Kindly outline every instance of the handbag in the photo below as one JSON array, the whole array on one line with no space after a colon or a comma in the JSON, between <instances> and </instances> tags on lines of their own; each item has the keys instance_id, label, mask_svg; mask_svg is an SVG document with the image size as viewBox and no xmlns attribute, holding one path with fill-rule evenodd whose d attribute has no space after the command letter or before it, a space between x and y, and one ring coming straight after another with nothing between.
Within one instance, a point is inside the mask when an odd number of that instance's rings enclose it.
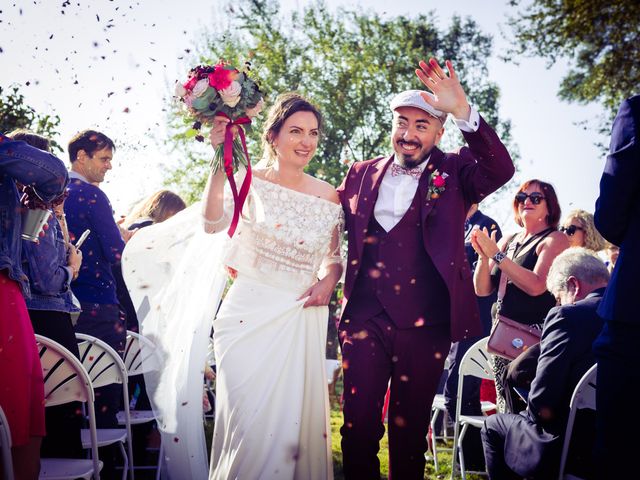
<instances>
[{"instance_id":1,"label":"handbag","mask_svg":"<svg viewBox=\"0 0 640 480\"><path fill-rule=\"evenodd\" d=\"M526 350L540 342L541 331L531 326L523 324L502 315L498 314L496 324L490 335L487 346L487 351L492 354L502 357L508 360L513 360Z\"/></svg>"},{"instance_id":2,"label":"handbag","mask_svg":"<svg viewBox=\"0 0 640 480\"><path fill-rule=\"evenodd\" d=\"M496 320L488 341L487 347L487 351L492 354L502 357L508 360L513 360L528 348L539 343L541 335L541 331L534 327L529 325L523 324L500 314L501 305L506 291L506 287L508 279L506 273L502 270L497 295L497 305ZM510 246L507 252L507 257L512 250ZM518 253L523 254L528 248ZM532 243L529 248L533 247Z\"/></svg>"}]
</instances>

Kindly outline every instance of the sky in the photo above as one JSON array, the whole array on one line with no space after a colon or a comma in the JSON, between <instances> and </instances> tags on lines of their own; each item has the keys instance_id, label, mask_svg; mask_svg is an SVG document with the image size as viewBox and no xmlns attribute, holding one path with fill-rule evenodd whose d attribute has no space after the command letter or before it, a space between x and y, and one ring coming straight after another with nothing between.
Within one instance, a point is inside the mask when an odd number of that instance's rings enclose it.
<instances>
[{"instance_id":1,"label":"sky","mask_svg":"<svg viewBox=\"0 0 640 480\"><path fill-rule=\"evenodd\" d=\"M176 153L163 140L166 136L166 113L175 81L184 78L189 68L190 53L203 47L202 29L224 27L227 14L223 1L192 0L184 4L171 0L0 0L0 85L4 88L17 83L27 103L41 113L55 113L61 117L59 144L64 146L76 131L94 127L115 139L117 146L113 168L102 187L111 200L117 215L125 214L133 203L161 188L167 169L176 162ZM383 16L414 15L434 10L438 26L445 29L454 14L473 17L483 31L494 37L494 54L489 60L489 77L501 88L500 113L502 118L511 120L513 137L521 156L516 181L538 178L551 182L556 187L564 214L577 207L593 212L605 154L594 144L598 141L608 144L594 129L586 130L577 123L595 118L601 111L599 106L569 104L558 99L557 92L566 67L563 62L548 69L545 58L521 58L518 64L506 63L499 58L510 44L502 32L508 33L507 15L516 13L506 0L450 0L446 2L431 0L394 0L392 12L388 0L328 1L328 8L357 7L378 12ZM517 228L511 219L509 197L491 207L488 211L507 232ZM309 0L282 0L283 9L301 9Z\"/></svg>"}]
</instances>

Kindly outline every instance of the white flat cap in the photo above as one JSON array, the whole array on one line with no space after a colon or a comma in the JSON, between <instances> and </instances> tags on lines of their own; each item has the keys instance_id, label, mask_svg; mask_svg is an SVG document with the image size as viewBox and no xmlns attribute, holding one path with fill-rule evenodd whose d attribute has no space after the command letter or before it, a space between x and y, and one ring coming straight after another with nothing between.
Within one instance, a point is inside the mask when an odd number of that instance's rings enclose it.
<instances>
[{"instance_id":1,"label":"white flat cap","mask_svg":"<svg viewBox=\"0 0 640 480\"><path fill-rule=\"evenodd\" d=\"M433 107L425 101L421 94L424 93L434 99L434 95L429 92L418 90L407 90L398 94L391 100L390 105L391 110L394 111L400 107L412 107L420 109L432 116L440 120L443 125L446 122L447 114Z\"/></svg>"}]
</instances>

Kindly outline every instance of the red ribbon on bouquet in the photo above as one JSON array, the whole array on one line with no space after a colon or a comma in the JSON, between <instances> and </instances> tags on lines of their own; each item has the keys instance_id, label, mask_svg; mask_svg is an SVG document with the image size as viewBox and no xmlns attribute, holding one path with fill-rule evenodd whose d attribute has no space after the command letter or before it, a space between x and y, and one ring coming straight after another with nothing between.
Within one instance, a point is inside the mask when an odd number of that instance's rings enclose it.
<instances>
[{"instance_id":1,"label":"red ribbon on bouquet","mask_svg":"<svg viewBox=\"0 0 640 480\"><path fill-rule=\"evenodd\" d=\"M242 117L235 120L231 120L226 126L224 145L224 165L225 173L229 181L234 200L234 210L232 219L227 234L232 237L237 227L244 203L248 195L252 176L249 156L246 144L246 140L243 125L252 123L249 117ZM243 149L244 155L247 161L247 171L239 192L233 175L233 127L238 125L237 129ZM226 114L219 113L219 115L229 118Z\"/></svg>"}]
</instances>

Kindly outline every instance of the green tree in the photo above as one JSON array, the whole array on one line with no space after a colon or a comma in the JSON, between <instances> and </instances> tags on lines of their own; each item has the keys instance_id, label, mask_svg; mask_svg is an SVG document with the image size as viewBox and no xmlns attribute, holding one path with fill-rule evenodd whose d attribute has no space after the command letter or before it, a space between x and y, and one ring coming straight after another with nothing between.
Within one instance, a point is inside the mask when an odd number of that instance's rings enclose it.
<instances>
[{"instance_id":1,"label":"green tree","mask_svg":"<svg viewBox=\"0 0 640 480\"><path fill-rule=\"evenodd\" d=\"M228 8L230 23L226 29L207 33L208 47L197 58L198 63L212 63L223 57L237 66L249 61L270 103L278 93L294 90L306 95L319 106L325 117L324 131L319 150L308 168L308 172L335 185L340 183L350 162L389 153L391 149L389 137L391 118L388 102L393 95L402 90L422 87L414 72L419 60L434 56L440 59L448 58L453 60L470 100L490 123L495 126L505 141L510 142L510 123L499 118L498 109L499 89L488 77L486 59L491 56L492 39L481 32L473 20L453 17L448 28L442 30L436 26L434 13L409 18L402 16L387 18L374 13L341 8L332 13L322 2L308 6L301 13L281 14L278 2L267 0L250 0ZM174 108L169 115L171 141L184 155L184 163L170 175L169 180L191 199L197 198L206 178L209 150L196 148L185 132L190 123ZM450 123L442 145L445 150L463 143L457 128ZM249 137L252 159L259 159L260 149L258 139L261 125L259 119Z\"/></svg>"},{"instance_id":2,"label":"green tree","mask_svg":"<svg viewBox=\"0 0 640 480\"><path fill-rule=\"evenodd\" d=\"M638 92L640 81L640 69L637 64L640 57L640 3L636 0L538 0L531 1L511 0L510 5L519 9L516 15L512 16L509 21L515 37L515 44L510 54L546 57L550 66L561 60L568 60L569 70L561 82L558 96L565 101L584 103L595 101L603 104L612 116L622 100Z\"/></svg>"},{"instance_id":3,"label":"green tree","mask_svg":"<svg viewBox=\"0 0 640 480\"><path fill-rule=\"evenodd\" d=\"M12 85L8 91L4 89L0 86L0 132L8 133L17 128L25 128L33 131L48 138L53 149L62 152L62 149L55 139L58 135L57 129L60 123L60 117L57 115L41 114L37 113L34 109L25 103L24 97L20 92L18 86Z\"/></svg>"}]
</instances>

